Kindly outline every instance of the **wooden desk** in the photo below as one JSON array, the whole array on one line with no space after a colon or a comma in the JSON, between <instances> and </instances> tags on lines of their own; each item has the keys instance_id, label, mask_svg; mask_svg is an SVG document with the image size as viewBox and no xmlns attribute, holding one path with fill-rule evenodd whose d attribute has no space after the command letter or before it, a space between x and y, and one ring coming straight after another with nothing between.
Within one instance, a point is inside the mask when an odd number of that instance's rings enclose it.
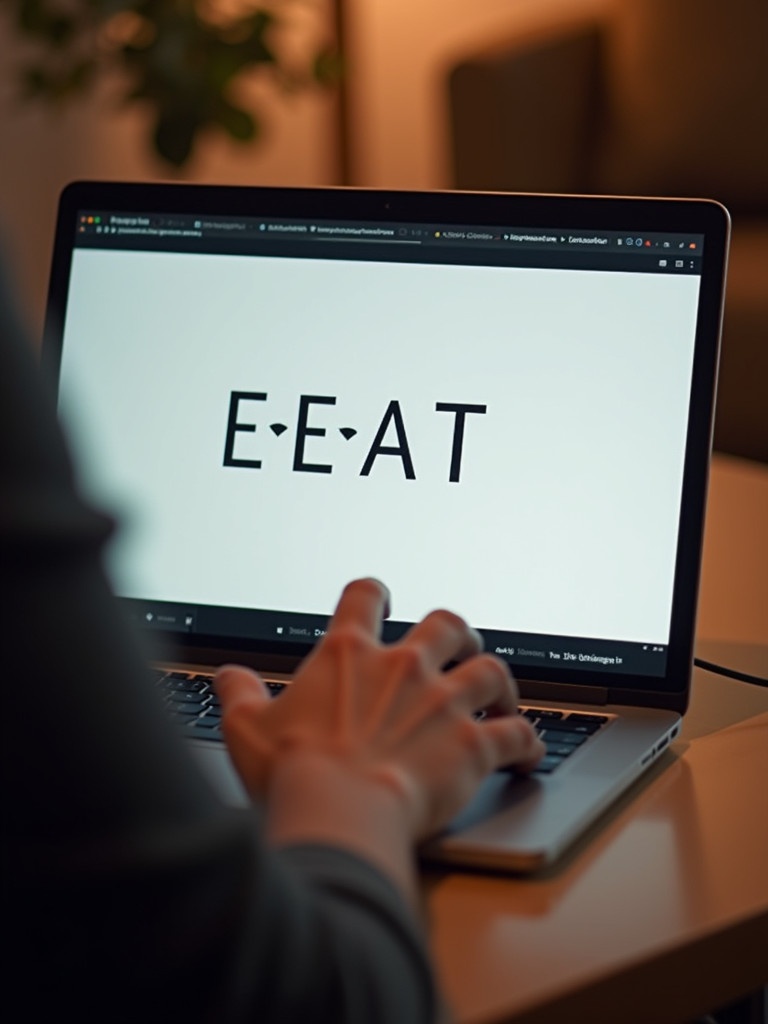
<instances>
[{"instance_id":1,"label":"wooden desk","mask_svg":"<svg viewBox=\"0 0 768 1024\"><path fill-rule=\"evenodd\" d=\"M556 867L531 879L458 872L430 873L425 879L427 909L432 923L434 953L446 995L460 1024L561 1024L676 1024L736 999L768 982L768 691L695 670L691 706L680 737L656 766L620 801ZM714 466L710 504L717 503L717 514L709 519L705 555L712 569L733 566L733 551L743 549L744 523L768 495L768 470L757 474L732 462ZM764 675L768 674L768 646L700 642L699 655ZM756 573L730 592L729 601L766 592L765 541L762 556L744 559L743 571ZM750 619L757 631L768 630L768 601L765 615ZM726 510L729 489L737 498L732 520ZM722 594L703 591L701 596L715 607ZM732 522L740 523L740 537L728 536ZM727 622L714 638L727 638ZM745 493L755 500L745 513ZM759 529L768 536L768 514ZM756 496L749 488L757 480Z\"/></svg>"}]
</instances>

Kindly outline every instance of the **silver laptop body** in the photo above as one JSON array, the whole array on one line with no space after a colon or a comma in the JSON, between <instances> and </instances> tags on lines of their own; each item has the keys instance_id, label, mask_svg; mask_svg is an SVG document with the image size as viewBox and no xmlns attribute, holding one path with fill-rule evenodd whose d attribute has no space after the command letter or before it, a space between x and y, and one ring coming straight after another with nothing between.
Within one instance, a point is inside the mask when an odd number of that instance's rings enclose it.
<instances>
[{"instance_id":1,"label":"silver laptop body","mask_svg":"<svg viewBox=\"0 0 768 1024\"><path fill-rule=\"evenodd\" d=\"M116 591L141 629L166 646L173 687L195 687L201 716L180 719L194 750L227 799L245 799L220 738L206 676L222 661L242 661L283 684L318 639L344 582L359 575L378 575L393 591L393 620L385 625L384 641L394 640L431 608L446 605L470 620L518 677L522 706L546 737L547 765L528 779L497 772L445 832L424 846L425 858L527 872L551 862L661 754L679 730L689 692L728 230L724 208L707 201L76 183L61 196L43 357L59 381L60 411L80 457L84 488L124 522L108 566Z\"/></svg>"}]
</instances>

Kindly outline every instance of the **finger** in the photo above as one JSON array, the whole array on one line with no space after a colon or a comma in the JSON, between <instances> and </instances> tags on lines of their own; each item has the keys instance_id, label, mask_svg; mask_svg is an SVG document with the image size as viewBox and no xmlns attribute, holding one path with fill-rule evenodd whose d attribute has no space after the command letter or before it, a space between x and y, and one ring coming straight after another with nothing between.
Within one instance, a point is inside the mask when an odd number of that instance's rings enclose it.
<instances>
[{"instance_id":1,"label":"finger","mask_svg":"<svg viewBox=\"0 0 768 1024\"><path fill-rule=\"evenodd\" d=\"M229 714L236 708L248 706L253 707L269 703L271 698L264 684L258 674L244 667L235 665L224 665L216 673L214 679L214 687L220 699L224 713Z\"/></svg>"},{"instance_id":2,"label":"finger","mask_svg":"<svg viewBox=\"0 0 768 1024\"><path fill-rule=\"evenodd\" d=\"M388 589L378 580L371 578L354 580L345 587L329 625L329 629L347 626L357 626L376 637L380 636L382 619L388 616L390 596Z\"/></svg>"},{"instance_id":3,"label":"finger","mask_svg":"<svg viewBox=\"0 0 768 1024\"><path fill-rule=\"evenodd\" d=\"M259 721L259 713L265 709L271 699L261 679L255 672L240 666L226 665L219 669L214 678L214 685L221 701L223 715L222 726L227 748L233 764L246 790L252 798L260 797L264 793L267 757L265 732L252 728Z\"/></svg>"},{"instance_id":4,"label":"finger","mask_svg":"<svg viewBox=\"0 0 768 1024\"><path fill-rule=\"evenodd\" d=\"M421 647L433 669L438 669L450 661L460 661L478 654L483 648L483 638L459 616L446 610L438 610L431 612L409 630L401 642Z\"/></svg>"},{"instance_id":5,"label":"finger","mask_svg":"<svg viewBox=\"0 0 768 1024\"><path fill-rule=\"evenodd\" d=\"M523 772L531 771L546 752L546 747L528 720L518 715L484 720L478 727L483 729L487 738L491 740L494 762L494 769L513 765Z\"/></svg>"},{"instance_id":6,"label":"finger","mask_svg":"<svg viewBox=\"0 0 768 1024\"><path fill-rule=\"evenodd\" d=\"M514 715L517 710L518 694L517 687L508 665L500 659L490 654L482 654L468 660L459 665L446 674L446 678L455 686L462 706L470 713L483 709L490 709L501 715Z\"/></svg>"}]
</instances>

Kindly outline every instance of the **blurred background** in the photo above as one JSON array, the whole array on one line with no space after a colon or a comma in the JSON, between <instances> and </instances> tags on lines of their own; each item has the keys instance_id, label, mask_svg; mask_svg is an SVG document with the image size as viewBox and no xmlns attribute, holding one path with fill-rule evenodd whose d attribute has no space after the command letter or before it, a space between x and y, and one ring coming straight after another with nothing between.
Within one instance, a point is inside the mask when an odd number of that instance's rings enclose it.
<instances>
[{"instance_id":1,"label":"blurred background","mask_svg":"<svg viewBox=\"0 0 768 1024\"><path fill-rule=\"evenodd\" d=\"M451 183L446 100L446 77L450 64L468 50L510 27L510 16L533 15L543 0L409 0L347 0L337 6L329 0L284 1L275 6L289 17L286 45L299 50L333 38L335 18L343 17L346 107L351 154L349 179L356 184L401 188L445 187ZM30 316L40 325L44 300L52 229L59 190L70 180L87 177L122 179L170 178L174 170L150 152L146 139L148 113L138 104L122 109L106 81L93 94L60 106L22 97L16 72L34 46L13 26L13 0L0 0L0 221L10 239L19 288ZM213 132L179 174L184 180L269 185L319 185L339 182L338 105L332 88L308 88L286 94L269 82L250 83L265 117L261 136L245 146ZM246 10L258 5L247 0L230 0ZM562 0L554 6L575 6Z\"/></svg>"},{"instance_id":2,"label":"blurred background","mask_svg":"<svg viewBox=\"0 0 768 1024\"><path fill-rule=\"evenodd\" d=\"M57 197L65 183L79 178L158 179L262 185L358 185L400 189L447 188L708 196L727 203L734 222L714 448L756 466L768 455L768 0L379 0L0 0L0 223L21 303L37 339L41 331ZM766 640L766 580L765 480L761 478L761 506L736 532L744 550L730 546L705 559L705 585L723 598L701 615L705 635ZM746 565L757 571L748 624L730 595L743 588ZM84 12L99 22L73 43L72 15ZM188 29L191 64L184 56Z\"/></svg>"}]
</instances>

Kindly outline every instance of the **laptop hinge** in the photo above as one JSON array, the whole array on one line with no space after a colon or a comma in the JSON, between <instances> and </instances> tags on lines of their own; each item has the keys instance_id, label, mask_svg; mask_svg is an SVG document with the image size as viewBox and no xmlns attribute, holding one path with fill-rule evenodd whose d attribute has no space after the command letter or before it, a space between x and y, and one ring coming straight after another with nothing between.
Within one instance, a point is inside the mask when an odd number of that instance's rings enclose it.
<instances>
[{"instance_id":1,"label":"laptop hinge","mask_svg":"<svg viewBox=\"0 0 768 1024\"><path fill-rule=\"evenodd\" d=\"M516 679L521 699L534 699L550 701L566 701L570 703L580 703L600 705L605 705L609 703L609 689L606 687L571 684L566 685L558 683Z\"/></svg>"}]
</instances>

